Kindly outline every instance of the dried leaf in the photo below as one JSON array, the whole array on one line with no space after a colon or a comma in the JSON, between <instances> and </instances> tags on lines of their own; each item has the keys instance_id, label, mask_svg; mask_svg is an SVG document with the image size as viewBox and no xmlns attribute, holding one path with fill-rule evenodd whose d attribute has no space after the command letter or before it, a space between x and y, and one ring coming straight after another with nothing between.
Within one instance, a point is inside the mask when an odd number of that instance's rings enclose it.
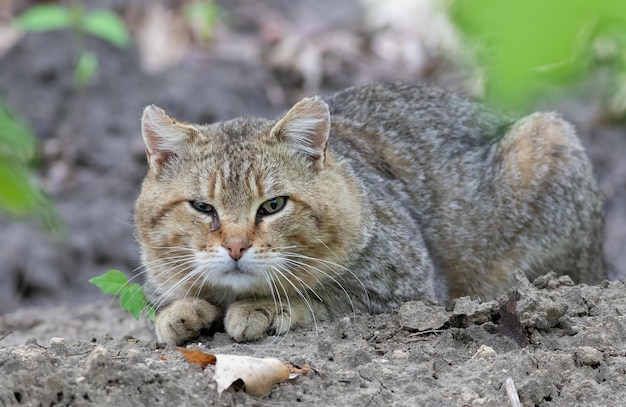
<instances>
[{"instance_id":1,"label":"dried leaf","mask_svg":"<svg viewBox=\"0 0 626 407\"><path fill-rule=\"evenodd\" d=\"M257 358L245 356L233 355L216 355L217 360L214 378L218 386L218 393L221 393L240 379L245 384L244 391L249 394L256 397L261 397L270 393L276 383L287 381L290 377L290 372L288 366L281 361L275 358Z\"/></svg>"},{"instance_id":2,"label":"dried leaf","mask_svg":"<svg viewBox=\"0 0 626 407\"><path fill-rule=\"evenodd\" d=\"M212 354L208 354L198 350L191 349L187 349L183 347L178 347L178 349L184 356L189 363L198 364L204 369L208 364L215 365L216 363L216 356Z\"/></svg>"},{"instance_id":3,"label":"dried leaf","mask_svg":"<svg viewBox=\"0 0 626 407\"><path fill-rule=\"evenodd\" d=\"M270 393L275 384L308 374L311 368L307 365L301 368L274 358L259 358L235 355L216 355L208 354L198 350L192 350L182 347L178 347L188 362L200 365L203 369L209 364L215 364L214 379L218 386L218 394L231 387L243 388L245 392L256 397L261 397Z\"/></svg>"},{"instance_id":4,"label":"dried leaf","mask_svg":"<svg viewBox=\"0 0 626 407\"><path fill-rule=\"evenodd\" d=\"M295 378L301 375L307 375L310 371L310 366L306 365L300 368L290 363L286 363L287 367L289 371L289 378L290 380Z\"/></svg>"}]
</instances>

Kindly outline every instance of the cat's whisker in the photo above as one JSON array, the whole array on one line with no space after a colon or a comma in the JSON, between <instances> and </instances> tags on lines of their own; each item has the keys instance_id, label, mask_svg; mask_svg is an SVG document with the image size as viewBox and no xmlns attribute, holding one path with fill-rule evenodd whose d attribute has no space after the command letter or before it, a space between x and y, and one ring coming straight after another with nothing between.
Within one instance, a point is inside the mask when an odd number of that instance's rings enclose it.
<instances>
[{"instance_id":1,"label":"cat's whisker","mask_svg":"<svg viewBox=\"0 0 626 407\"><path fill-rule=\"evenodd\" d=\"M268 284L275 308L276 315L280 314L279 313L279 305L280 307L280 312L282 312L282 300L278 291L278 287L277 287L271 274L266 271L262 271L263 276L266 280Z\"/></svg>"},{"instance_id":2,"label":"cat's whisker","mask_svg":"<svg viewBox=\"0 0 626 407\"><path fill-rule=\"evenodd\" d=\"M310 301L308 294L310 292L316 296L322 303L323 301L319 295L315 291L315 290L298 277L286 267L284 265L280 265L276 268L273 269L282 276L292 287L308 308L311 313L315 328L317 334L318 330L317 319L313 307ZM297 287L293 281L287 277L284 273L279 270L279 268L283 270L291 276L295 278L306 288L304 293Z\"/></svg>"},{"instance_id":3,"label":"cat's whisker","mask_svg":"<svg viewBox=\"0 0 626 407\"><path fill-rule=\"evenodd\" d=\"M157 310L171 297L173 297L173 293L179 289L183 285L191 278L190 274L190 270L193 272L194 261L190 260L184 262L169 270L171 274L163 281L155 287L154 292L149 298L148 300L151 304L153 297L157 295L161 288L168 284L170 280L179 278L180 275L183 274L183 278L177 281L162 294L160 294L158 300L153 304Z\"/></svg>"},{"instance_id":4,"label":"cat's whisker","mask_svg":"<svg viewBox=\"0 0 626 407\"><path fill-rule=\"evenodd\" d=\"M283 301L279 290L274 277L274 273L270 271L263 271L263 274L267 281L269 286L273 301L275 309L275 315L281 318L281 323L278 330L280 333L283 329L285 317L284 319L284 310ZM279 335L276 335L272 341L272 343L276 343L276 337Z\"/></svg>"},{"instance_id":5,"label":"cat's whisker","mask_svg":"<svg viewBox=\"0 0 626 407\"><path fill-rule=\"evenodd\" d=\"M113 219L118 222L126 226L133 228L137 227L128 221L124 220L123 220L119 218L114 216Z\"/></svg>"},{"instance_id":6,"label":"cat's whisker","mask_svg":"<svg viewBox=\"0 0 626 407\"><path fill-rule=\"evenodd\" d=\"M158 259L150 262L152 267L167 268L168 270L172 270L192 264L192 259L185 256L186 257L181 256L181 258L175 259ZM146 265L142 271L136 274L128 280L130 281L141 276L141 275L149 272L152 269ZM148 303L152 304L152 299L153 295L152 295L146 299ZM158 286L159 288L173 276L169 276L167 280ZM179 274L179 272L176 272L175 276Z\"/></svg>"},{"instance_id":7,"label":"cat's whisker","mask_svg":"<svg viewBox=\"0 0 626 407\"><path fill-rule=\"evenodd\" d=\"M285 252L282 254L288 257L301 259L319 263L332 268L336 268L344 271L354 278L358 283L360 285L365 297L366 302L369 312L370 306L370 301L369 294L363 283L359 277L354 272L347 268L337 263L327 260L308 256L293 252ZM333 278L334 283L341 285L337 280ZM323 273L328 277L332 278L329 273ZM322 272L318 267L316 270Z\"/></svg>"},{"instance_id":8,"label":"cat's whisker","mask_svg":"<svg viewBox=\"0 0 626 407\"><path fill-rule=\"evenodd\" d=\"M186 254L185 255L173 256L157 258L143 264L143 265L136 268L131 271L135 272L141 268L148 269L154 265L161 267L168 266L184 260L190 260L195 258L195 256Z\"/></svg>"},{"instance_id":9,"label":"cat's whisker","mask_svg":"<svg viewBox=\"0 0 626 407\"><path fill-rule=\"evenodd\" d=\"M313 271L317 272L323 275L336 284L340 288L347 298L349 302L353 315L357 312L353 302L352 298L344 286L336 279L328 273L324 271L319 268L303 262L294 259L284 258L288 263L293 266L298 267L305 272L313 274Z\"/></svg>"},{"instance_id":10,"label":"cat's whisker","mask_svg":"<svg viewBox=\"0 0 626 407\"><path fill-rule=\"evenodd\" d=\"M324 301L321 296L318 295L312 287L299 277L291 271L288 267L290 260L284 259L285 264L278 265L278 267L290 276L297 280L304 288L305 286L305 291L313 294L319 301L323 303ZM317 282L321 284L321 281L313 273L308 273L313 276ZM283 275L287 279L291 282L292 281Z\"/></svg>"},{"instance_id":11,"label":"cat's whisker","mask_svg":"<svg viewBox=\"0 0 626 407\"><path fill-rule=\"evenodd\" d=\"M195 275L195 280L191 283L187 289L183 298L188 298L190 293L192 289L198 282L198 281L202 280L206 277L206 273L203 272L205 268L198 266L191 270L188 274L190 281ZM201 291L202 285L197 285L196 294L194 297L197 297L200 291Z\"/></svg>"},{"instance_id":12,"label":"cat's whisker","mask_svg":"<svg viewBox=\"0 0 626 407\"><path fill-rule=\"evenodd\" d=\"M277 269L273 269L268 271L269 272L274 282L278 282L285 296L285 300L287 304L288 314L289 319L288 324L287 331L286 329L285 335L290 331L292 316L292 308L289 294L281 280L276 274ZM281 320L279 332L282 331L285 321L285 316L284 307L281 302L280 312L280 316Z\"/></svg>"}]
</instances>

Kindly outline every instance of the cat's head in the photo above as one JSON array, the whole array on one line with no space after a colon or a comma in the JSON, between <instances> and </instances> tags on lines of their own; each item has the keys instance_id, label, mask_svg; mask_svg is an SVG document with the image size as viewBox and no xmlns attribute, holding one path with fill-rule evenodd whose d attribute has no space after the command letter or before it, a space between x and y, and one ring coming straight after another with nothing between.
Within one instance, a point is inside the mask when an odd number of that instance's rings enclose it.
<instances>
[{"instance_id":1,"label":"cat's head","mask_svg":"<svg viewBox=\"0 0 626 407\"><path fill-rule=\"evenodd\" d=\"M142 128L150 168L136 204L135 221L149 282L163 300L199 295L216 302L252 295L279 296L312 290L337 279L353 245L362 237L358 189L342 167L330 159L327 151L330 127L330 116L326 103L317 97L303 99L278 121L259 119L239 119L202 126L176 121L156 106L149 106L143 111Z\"/></svg>"}]
</instances>

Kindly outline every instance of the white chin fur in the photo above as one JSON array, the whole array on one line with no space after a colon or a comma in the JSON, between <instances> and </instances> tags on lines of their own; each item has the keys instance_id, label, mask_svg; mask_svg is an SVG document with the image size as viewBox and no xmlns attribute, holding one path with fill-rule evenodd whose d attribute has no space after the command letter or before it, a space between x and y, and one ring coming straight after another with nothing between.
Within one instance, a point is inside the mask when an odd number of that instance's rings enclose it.
<instances>
[{"instance_id":1,"label":"white chin fur","mask_svg":"<svg viewBox=\"0 0 626 407\"><path fill-rule=\"evenodd\" d=\"M257 288L268 284L261 271L264 266L255 266L254 255L252 251L244 253L243 257L238 261L233 260L225 249L221 247L217 249L217 253L211 254L204 251L196 253L196 263L199 268L203 270L204 275L203 280L206 285L228 287L236 293L253 291Z\"/></svg>"}]
</instances>

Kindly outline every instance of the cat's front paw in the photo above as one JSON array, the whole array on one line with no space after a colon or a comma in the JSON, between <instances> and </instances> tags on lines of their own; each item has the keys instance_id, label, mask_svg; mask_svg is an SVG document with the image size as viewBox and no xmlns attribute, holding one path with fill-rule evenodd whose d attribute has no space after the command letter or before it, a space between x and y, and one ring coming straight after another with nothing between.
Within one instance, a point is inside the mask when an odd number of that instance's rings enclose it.
<instances>
[{"instance_id":1,"label":"cat's front paw","mask_svg":"<svg viewBox=\"0 0 626 407\"><path fill-rule=\"evenodd\" d=\"M291 321L288 311L277 308L273 301L258 301L252 302L244 301L240 301L232 304L228 310L224 320L225 331L237 342L254 341L264 338L270 334L283 334L289 331Z\"/></svg>"},{"instance_id":2,"label":"cat's front paw","mask_svg":"<svg viewBox=\"0 0 626 407\"><path fill-rule=\"evenodd\" d=\"M181 345L199 336L202 330L209 329L220 313L219 309L214 305L202 299L192 298L175 301L162 310L157 313L155 322L156 334L159 341Z\"/></svg>"}]
</instances>

